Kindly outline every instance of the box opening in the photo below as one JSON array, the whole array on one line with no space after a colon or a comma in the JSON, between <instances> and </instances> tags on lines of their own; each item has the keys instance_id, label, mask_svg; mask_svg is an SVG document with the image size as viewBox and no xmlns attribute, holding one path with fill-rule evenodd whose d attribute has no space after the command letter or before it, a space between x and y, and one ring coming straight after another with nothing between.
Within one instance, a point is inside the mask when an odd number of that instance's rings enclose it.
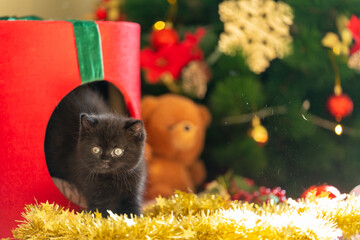
<instances>
[{"instance_id":1,"label":"box opening","mask_svg":"<svg viewBox=\"0 0 360 240\"><path fill-rule=\"evenodd\" d=\"M63 167L59 167L59 162L54 161L54 158L58 159L65 158L69 158L69 152L59 152L65 149L71 149L76 141L74 138L78 137L78 133L74 133L73 135L69 135L69 141L64 142L61 137L60 143L56 142L57 135L62 134L63 125L68 124L79 124L80 120L80 113L78 117L78 123L76 119L71 122L62 122L55 119L61 114L71 114L67 112L72 111L70 106L66 105L68 99L73 93L77 93L81 91L85 88L89 88L98 94L105 102L112 112L129 117L130 115L123 95L119 89L113 84L104 80L100 80L80 85L67 94L59 103L54 110L50 118L46 129L44 145L45 157L48 170L53 181L58 190L69 200L73 203L83 208L87 207L86 202L74 185L67 178L67 174ZM57 148L53 146L63 145L64 147ZM69 129L66 126L65 129Z\"/></svg>"}]
</instances>

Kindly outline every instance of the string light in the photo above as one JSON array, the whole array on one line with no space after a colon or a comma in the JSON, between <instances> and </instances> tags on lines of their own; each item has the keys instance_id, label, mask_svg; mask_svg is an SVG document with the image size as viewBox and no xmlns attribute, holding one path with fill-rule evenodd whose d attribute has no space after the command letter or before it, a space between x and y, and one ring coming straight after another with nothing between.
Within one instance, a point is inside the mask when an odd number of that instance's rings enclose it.
<instances>
[{"instance_id":1,"label":"string light","mask_svg":"<svg viewBox=\"0 0 360 240\"><path fill-rule=\"evenodd\" d=\"M158 30L157 31L164 29L166 25L164 21L157 21L153 26L154 30Z\"/></svg>"},{"instance_id":2,"label":"string light","mask_svg":"<svg viewBox=\"0 0 360 240\"><path fill-rule=\"evenodd\" d=\"M341 125L339 124L337 124L334 129L334 130L337 135L341 135L343 131L343 129Z\"/></svg>"},{"instance_id":3,"label":"string light","mask_svg":"<svg viewBox=\"0 0 360 240\"><path fill-rule=\"evenodd\" d=\"M253 112L234 116L230 116L222 118L221 121L222 124L227 126L235 124L241 124L251 122L255 114L262 119L276 115L287 114L288 111L286 106L275 106L273 107L269 107ZM335 130L336 125L339 125L339 123L334 121L330 121L322 118L313 114L307 112L307 102L302 107L302 115L303 119L317 126L331 131ZM341 126L342 131L341 134L345 133L344 134L358 138L360 138L360 129L343 126Z\"/></svg>"},{"instance_id":4,"label":"string light","mask_svg":"<svg viewBox=\"0 0 360 240\"><path fill-rule=\"evenodd\" d=\"M260 118L257 116L255 116L252 120L252 124L253 128L251 129L249 134L255 141L261 145L264 145L268 140L268 133L265 127L261 125Z\"/></svg>"}]
</instances>

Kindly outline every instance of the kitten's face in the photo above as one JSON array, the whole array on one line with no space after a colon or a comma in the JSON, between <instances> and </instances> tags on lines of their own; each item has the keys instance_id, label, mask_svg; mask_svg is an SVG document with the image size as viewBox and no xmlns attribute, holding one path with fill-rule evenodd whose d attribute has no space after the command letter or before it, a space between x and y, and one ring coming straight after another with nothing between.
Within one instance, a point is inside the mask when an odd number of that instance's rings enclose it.
<instances>
[{"instance_id":1,"label":"kitten's face","mask_svg":"<svg viewBox=\"0 0 360 240\"><path fill-rule=\"evenodd\" d=\"M80 134L78 145L78 153L82 166L93 173L98 173L103 174L118 171L128 171L135 167L142 160L145 137L145 133L142 121L130 118L116 117L112 115L104 115L96 116L84 114L81 115Z\"/></svg>"}]
</instances>

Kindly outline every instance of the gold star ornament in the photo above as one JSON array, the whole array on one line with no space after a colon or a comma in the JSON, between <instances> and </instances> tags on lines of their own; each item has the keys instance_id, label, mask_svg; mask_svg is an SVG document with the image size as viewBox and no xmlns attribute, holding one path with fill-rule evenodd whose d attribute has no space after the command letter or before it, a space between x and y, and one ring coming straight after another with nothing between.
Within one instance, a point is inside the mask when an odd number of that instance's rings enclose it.
<instances>
[{"instance_id":1,"label":"gold star ornament","mask_svg":"<svg viewBox=\"0 0 360 240\"><path fill-rule=\"evenodd\" d=\"M290 34L290 27L293 22L293 13L291 7L287 4L280 1L266 0L228 0L219 4L219 11L220 19L224 24L224 32L220 35L219 44L219 50L225 54L230 55L234 55L240 51L245 55L247 63L251 71L258 74L266 70L270 61L276 58L282 58L291 52L290 44L292 41Z\"/></svg>"}]
</instances>

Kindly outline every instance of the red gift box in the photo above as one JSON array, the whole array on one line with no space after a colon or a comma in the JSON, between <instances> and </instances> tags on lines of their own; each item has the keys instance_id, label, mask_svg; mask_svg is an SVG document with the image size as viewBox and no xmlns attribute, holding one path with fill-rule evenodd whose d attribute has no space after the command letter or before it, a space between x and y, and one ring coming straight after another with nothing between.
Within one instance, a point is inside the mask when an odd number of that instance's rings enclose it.
<instances>
[{"instance_id":1,"label":"red gift box","mask_svg":"<svg viewBox=\"0 0 360 240\"><path fill-rule=\"evenodd\" d=\"M15 21L0 21L0 145L0 237L11 237L11 229L16 227L26 204L32 204L36 202L54 202L65 207L75 207L60 192L54 184L47 169L44 151L44 141L47 124L53 111L62 98L72 90L90 79L82 79L79 66L78 54L73 23L65 21L29 21L17 20ZM103 78L116 86L124 96L128 110L133 117L140 118L140 72L139 68L140 34L140 26L134 23L122 22L96 22L100 38L100 44L102 51Z\"/></svg>"}]
</instances>

